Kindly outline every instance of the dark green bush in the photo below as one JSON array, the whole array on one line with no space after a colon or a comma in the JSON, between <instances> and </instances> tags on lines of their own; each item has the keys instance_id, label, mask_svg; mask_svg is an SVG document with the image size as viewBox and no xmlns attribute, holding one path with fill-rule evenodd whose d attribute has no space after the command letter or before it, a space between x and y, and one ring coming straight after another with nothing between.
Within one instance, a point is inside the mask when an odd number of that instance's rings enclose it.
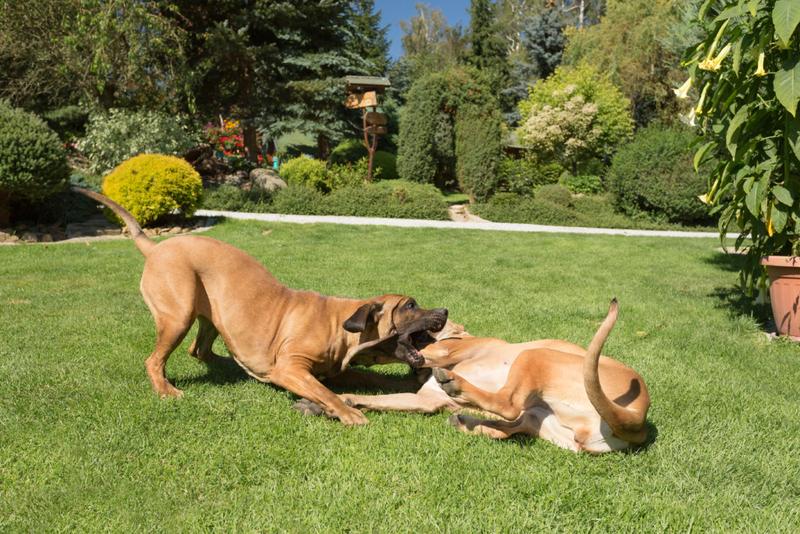
<instances>
[{"instance_id":1,"label":"dark green bush","mask_svg":"<svg viewBox=\"0 0 800 534\"><path fill-rule=\"evenodd\" d=\"M86 220L97 211L97 202L79 193L67 189L40 200L33 201L24 199L16 199L11 201L11 211L14 215L14 221L25 221L35 224L48 224L58 222L64 223L81 222ZM88 181L82 173L76 172L70 176L69 185L80 187L100 192L100 188Z\"/></svg>"},{"instance_id":2,"label":"dark green bush","mask_svg":"<svg viewBox=\"0 0 800 534\"><path fill-rule=\"evenodd\" d=\"M380 169L379 180L395 180L399 178L397 170L396 157L395 155L388 152L380 151L375 151L373 164L375 169Z\"/></svg>"},{"instance_id":3,"label":"dark green bush","mask_svg":"<svg viewBox=\"0 0 800 534\"><path fill-rule=\"evenodd\" d=\"M436 118L440 112L441 88L436 85L426 83L428 76L414 84L409 92L407 103L400 127L397 167L400 178L410 181L426 184L434 182L437 169L437 146L435 142L436 128Z\"/></svg>"},{"instance_id":4,"label":"dark green bush","mask_svg":"<svg viewBox=\"0 0 800 534\"><path fill-rule=\"evenodd\" d=\"M498 177L498 169L502 155L502 140L501 121L496 110L482 108L475 104L469 103L461 106L456 117L456 174L460 189L469 195L471 203L485 201L496 188Z\"/></svg>"},{"instance_id":5,"label":"dark green bush","mask_svg":"<svg viewBox=\"0 0 800 534\"><path fill-rule=\"evenodd\" d=\"M331 153L329 159L331 164L343 164L355 162L364 157L368 157L369 153L363 138L349 138L341 141L337 147Z\"/></svg>"},{"instance_id":6,"label":"dark green bush","mask_svg":"<svg viewBox=\"0 0 800 534\"><path fill-rule=\"evenodd\" d=\"M699 200L698 196L706 192L706 172L696 173L693 167L693 154L686 149L695 137L694 132L682 127L665 128L659 125L652 125L638 132L632 142L622 147L614 156L607 177L607 182L616 208L630 216L635 216L644 212L657 219L664 218L671 222L694 224L708 221L710 208Z\"/></svg>"},{"instance_id":7,"label":"dark green bush","mask_svg":"<svg viewBox=\"0 0 800 534\"><path fill-rule=\"evenodd\" d=\"M561 206L568 207L572 200L572 195L569 190L569 189L561 185L554 184L550 184L539 189L535 196L535 200L550 202Z\"/></svg>"},{"instance_id":8,"label":"dark green bush","mask_svg":"<svg viewBox=\"0 0 800 534\"><path fill-rule=\"evenodd\" d=\"M67 184L70 172L66 162L66 150L56 133L47 126L44 121L35 115L13 107L6 102L0 101L0 224L8 217L7 207L9 198L40 199L64 189Z\"/></svg>"}]
</instances>

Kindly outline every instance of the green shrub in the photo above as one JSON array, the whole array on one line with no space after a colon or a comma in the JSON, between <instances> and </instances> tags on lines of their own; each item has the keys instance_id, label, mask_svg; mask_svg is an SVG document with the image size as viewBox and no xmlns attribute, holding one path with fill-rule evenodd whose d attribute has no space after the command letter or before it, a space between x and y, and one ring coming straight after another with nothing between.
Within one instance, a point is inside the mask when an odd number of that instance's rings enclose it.
<instances>
[{"instance_id":1,"label":"green shrub","mask_svg":"<svg viewBox=\"0 0 800 534\"><path fill-rule=\"evenodd\" d=\"M269 211L274 213L304 215L318 215L325 214L322 210L323 196L321 192L315 189L305 185L290 184L288 187L278 190L273 194L272 203Z\"/></svg>"},{"instance_id":2,"label":"green shrub","mask_svg":"<svg viewBox=\"0 0 800 534\"><path fill-rule=\"evenodd\" d=\"M113 109L107 114L95 114L90 117L86 137L77 143L78 149L82 151L91 162L90 172L98 174L106 174L124 161L141 154L156 154L182 156L185 152L199 143L199 134L190 131L181 118L156 111L148 110L133 112Z\"/></svg>"},{"instance_id":3,"label":"green shrub","mask_svg":"<svg viewBox=\"0 0 800 534\"><path fill-rule=\"evenodd\" d=\"M422 185L411 183L396 183L380 182L376 184L368 184L358 187L347 187L334 191L323 200L323 213L327 215L393 218L449 220L449 211L447 203L442 199L436 188L430 185Z\"/></svg>"},{"instance_id":4,"label":"green shrub","mask_svg":"<svg viewBox=\"0 0 800 534\"><path fill-rule=\"evenodd\" d=\"M634 124L629 111L629 100L607 78L591 65L583 64L576 67L558 67L553 74L531 88L530 98L519 103L519 108L523 118L517 136L531 146L535 146L540 154L559 159L577 174L577 168L584 160L600 157L611 152L616 145L630 138L633 132Z\"/></svg>"},{"instance_id":5,"label":"green shrub","mask_svg":"<svg viewBox=\"0 0 800 534\"><path fill-rule=\"evenodd\" d=\"M568 188L561 185L552 184L544 186L536 193L535 198L537 200L550 202L561 206L568 207L572 200L572 196Z\"/></svg>"},{"instance_id":6,"label":"green shrub","mask_svg":"<svg viewBox=\"0 0 800 534\"><path fill-rule=\"evenodd\" d=\"M199 175L188 162L174 156L143 154L125 161L106 177L103 183L103 194L116 201L128 210L140 224L144 226L177 209L182 217L191 217L202 202L203 195L202 182ZM120 219L109 210L105 210L109 219L121 224Z\"/></svg>"},{"instance_id":7,"label":"green shrub","mask_svg":"<svg viewBox=\"0 0 800 534\"><path fill-rule=\"evenodd\" d=\"M396 157L395 155L384 151L375 151L373 165L375 169L380 169L380 180L395 180L399 178L397 170ZM373 180L375 179L375 175L373 172Z\"/></svg>"},{"instance_id":8,"label":"green shrub","mask_svg":"<svg viewBox=\"0 0 800 534\"><path fill-rule=\"evenodd\" d=\"M498 169L502 155L502 123L496 110L482 108L472 103L460 106L456 119L456 172L459 188L470 196L471 203L484 201L496 189L498 178Z\"/></svg>"},{"instance_id":9,"label":"green shrub","mask_svg":"<svg viewBox=\"0 0 800 534\"><path fill-rule=\"evenodd\" d=\"M530 158L520 158L504 157L501 161L498 173L498 189L511 193L526 196L534 194L538 189L544 185L556 183L564 170L560 164L554 163L541 164Z\"/></svg>"},{"instance_id":10,"label":"green shrub","mask_svg":"<svg viewBox=\"0 0 800 534\"><path fill-rule=\"evenodd\" d=\"M85 129L88 118L88 114L82 107L74 105L70 105L55 109L43 114L42 117L53 130L58 134L60 139L64 142L69 142L85 135Z\"/></svg>"},{"instance_id":11,"label":"green shrub","mask_svg":"<svg viewBox=\"0 0 800 534\"><path fill-rule=\"evenodd\" d=\"M205 209L212 210L259 213L267 213L271 212L272 192L259 188L246 191L232 185L224 184L217 187L204 190L203 206Z\"/></svg>"},{"instance_id":12,"label":"green shrub","mask_svg":"<svg viewBox=\"0 0 800 534\"><path fill-rule=\"evenodd\" d=\"M344 187L354 187L364 184L367 180L369 168L368 158L362 158L354 163L338 164L334 164L327 172L326 183L329 190L335 190ZM380 169L373 169L372 177L374 181L378 176L382 174Z\"/></svg>"},{"instance_id":13,"label":"green shrub","mask_svg":"<svg viewBox=\"0 0 800 534\"><path fill-rule=\"evenodd\" d=\"M64 223L81 222L86 220L97 211L97 202L79 193L67 189L39 200L18 199L11 202L11 211L14 215L14 219L18 221L27 221L37 224L48 224L58 222ZM69 177L69 185L100 192L100 188L88 181L82 173L76 172Z\"/></svg>"},{"instance_id":14,"label":"green shrub","mask_svg":"<svg viewBox=\"0 0 800 534\"><path fill-rule=\"evenodd\" d=\"M369 157L369 152L362 138L349 138L341 141L337 147L331 153L329 159L331 164L338 165L355 162L364 157Z\"/></svg>"},{"instance_id":15,"label":"green shrub","mask_svg":"<svg viewBox=\"0 0 800 534\"><path fill-rule=\"evenodd\" d=\"M280 173L281 177L289 184L300 185L306 185L314 188L320 191L327 191L329 188L327 182L327 171L325 162L321 160L313 159L307 157L305 155L288 160L281 166Z\"/></svg>"},{"instance_id":16,"label":"green shrub","mask_svg":"<svg viewBox=\"0 0 800 534\"><path fill-rule=\"evenodd\" d=\"M66 150L56 134L37 116L0 101L0 221L4 226L8 221L8 201L11 197L33 199L42 198L65 188L69 175L69 170L66 163Z\"/></svg>"},{"instance_id":17,"label":"green shrub","mask_svg":"<svg viewBox=\"0 0 800 534\"><path fill-rule=\"evenodd\" d=\"M577 226L585 224L585 220L572 210L562 205L536 198L524 198L518 197L517 202L509 198L496 199L501 195L496 195L485 204L480 204L470 207L471 212L485 219L496 222L566 226Z\"/></svg>"},{"instance_id":18,"label":"green shrub","mask_svg":"<svg viewBox=\"0 0 800 534\"><path fill-rule=\"evenodd\" d=\"M613 158L607 177L608 186L617 209L633 217L644 211L654 218L665 218L671 222L694 224L709 220L710 207L699 200L698 196L706 192L707 183L707 168L701 167L701 174L696 173L693 166L693 155L686 150L695 137L694 132L682 127L665 128L659 125L653 125L638 132L633 141L620 149Z\"/></svg>"},{"instance_id":19,"label":"green shrub","mask_svg":"<svg viewBox=\"0 0 800 534\"><path fill-rule=\"evenodd\" d=\"M574 176L566 171L559 180L560 184L568 188L571 192L576 194L580 193L594 195L602 193L605 189L603 178L595 175L584 175Z\"/></svg>"}]
</instances>

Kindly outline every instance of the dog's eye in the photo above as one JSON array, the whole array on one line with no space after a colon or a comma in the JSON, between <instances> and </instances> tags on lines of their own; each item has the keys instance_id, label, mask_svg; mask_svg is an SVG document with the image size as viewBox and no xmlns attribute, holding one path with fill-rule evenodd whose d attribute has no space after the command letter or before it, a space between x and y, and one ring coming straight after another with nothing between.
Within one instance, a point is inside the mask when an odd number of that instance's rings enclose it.
<instances>
[{"instance_id":1,"label":"dog's eye","mask_svg":"<svg viewBox=\"0 0 800 534\"><path fill-rule=\"evenodd\" d=\"M403 307L406 309L414 309L417 307L417 303L414 301L410 301Z\"/></svg>"}]
</instances>

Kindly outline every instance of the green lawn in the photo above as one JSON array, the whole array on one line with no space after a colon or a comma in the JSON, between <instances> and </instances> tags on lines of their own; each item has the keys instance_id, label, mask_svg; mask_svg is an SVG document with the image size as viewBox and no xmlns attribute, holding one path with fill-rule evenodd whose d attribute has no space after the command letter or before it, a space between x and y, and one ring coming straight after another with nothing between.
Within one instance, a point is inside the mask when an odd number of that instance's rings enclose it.
<instances>
[{"instance_id":1,"label":"green lawn","mask_svg":"<svg viewBox=\"0 0 800 534\"><path fill-rule=\"evenodd\" d=\"M587 345L614 296L622 312L603 352L633 367L645 378L652 400L649 441L639 450L596 457L575 454L529 437L502 441L460 434L446 424L447 415L368 414L371 425L349 431L336 421L301 417L290 409L295 395L249 379L244 373L208 368L186 355L191 338L170 358L166 374L186 394L182 400L160 400L153 394L143 366L155 343L154 325L137 289L144 260L130 241L0 247L0 532L621 532L796 532L800 519L800 351L796 344L767 341L758 324L769 315L765 307L754 307L734 288L737 258L717 253L715 239L629 237L259 223L228 221L206 233L250 252L288 286L342 296L365 298L391 291L415 296L424 307L443 306L473 334L498 336L513 342L555 337ZM378 371L405 377L405 368L393 365Z\"/></svg>"}]
</instances>

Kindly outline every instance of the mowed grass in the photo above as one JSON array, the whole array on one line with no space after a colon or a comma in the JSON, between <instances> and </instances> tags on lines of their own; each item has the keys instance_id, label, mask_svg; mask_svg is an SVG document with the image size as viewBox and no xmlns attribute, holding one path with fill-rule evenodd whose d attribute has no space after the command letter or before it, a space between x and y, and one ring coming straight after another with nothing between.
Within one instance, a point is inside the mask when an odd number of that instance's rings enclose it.
<instances>
[{"instance_id":1,"label":"mowed grass","mask_svg":"<svg viewBox=\"0 0 800 534\"><path fill-rule=\"evenodd\" d=\"M290 409L297 397L237 372L207 367L187 355L191 334L168 362L167 377L186 394L182 400L161 400L154 395L142 365L154 346L155 329L138 289L144 259L129 240L76 244L0 247L0 532L33 532L796 532L800 521L800 346L767 341L759 326L769 311L752 305L734 288L737 258L717 253L715 239L603 236L285 224L228 221L206 233L246 250L290 287L362 299L389 292L413 295L424 307L444 307L473 334L500 337L514 342L553 337L587 345L614 296L622 312L603 353L634 367L645 379L652 399L649 440L640 449L597 457L572 453L541 440L523 437L504 441L461 434L446 423L447 415L368 414L371 425L349 430L336 421L301 417ZM398 378L407 376L406 367L372 368Z\"/></svg>"}]
</instances>

